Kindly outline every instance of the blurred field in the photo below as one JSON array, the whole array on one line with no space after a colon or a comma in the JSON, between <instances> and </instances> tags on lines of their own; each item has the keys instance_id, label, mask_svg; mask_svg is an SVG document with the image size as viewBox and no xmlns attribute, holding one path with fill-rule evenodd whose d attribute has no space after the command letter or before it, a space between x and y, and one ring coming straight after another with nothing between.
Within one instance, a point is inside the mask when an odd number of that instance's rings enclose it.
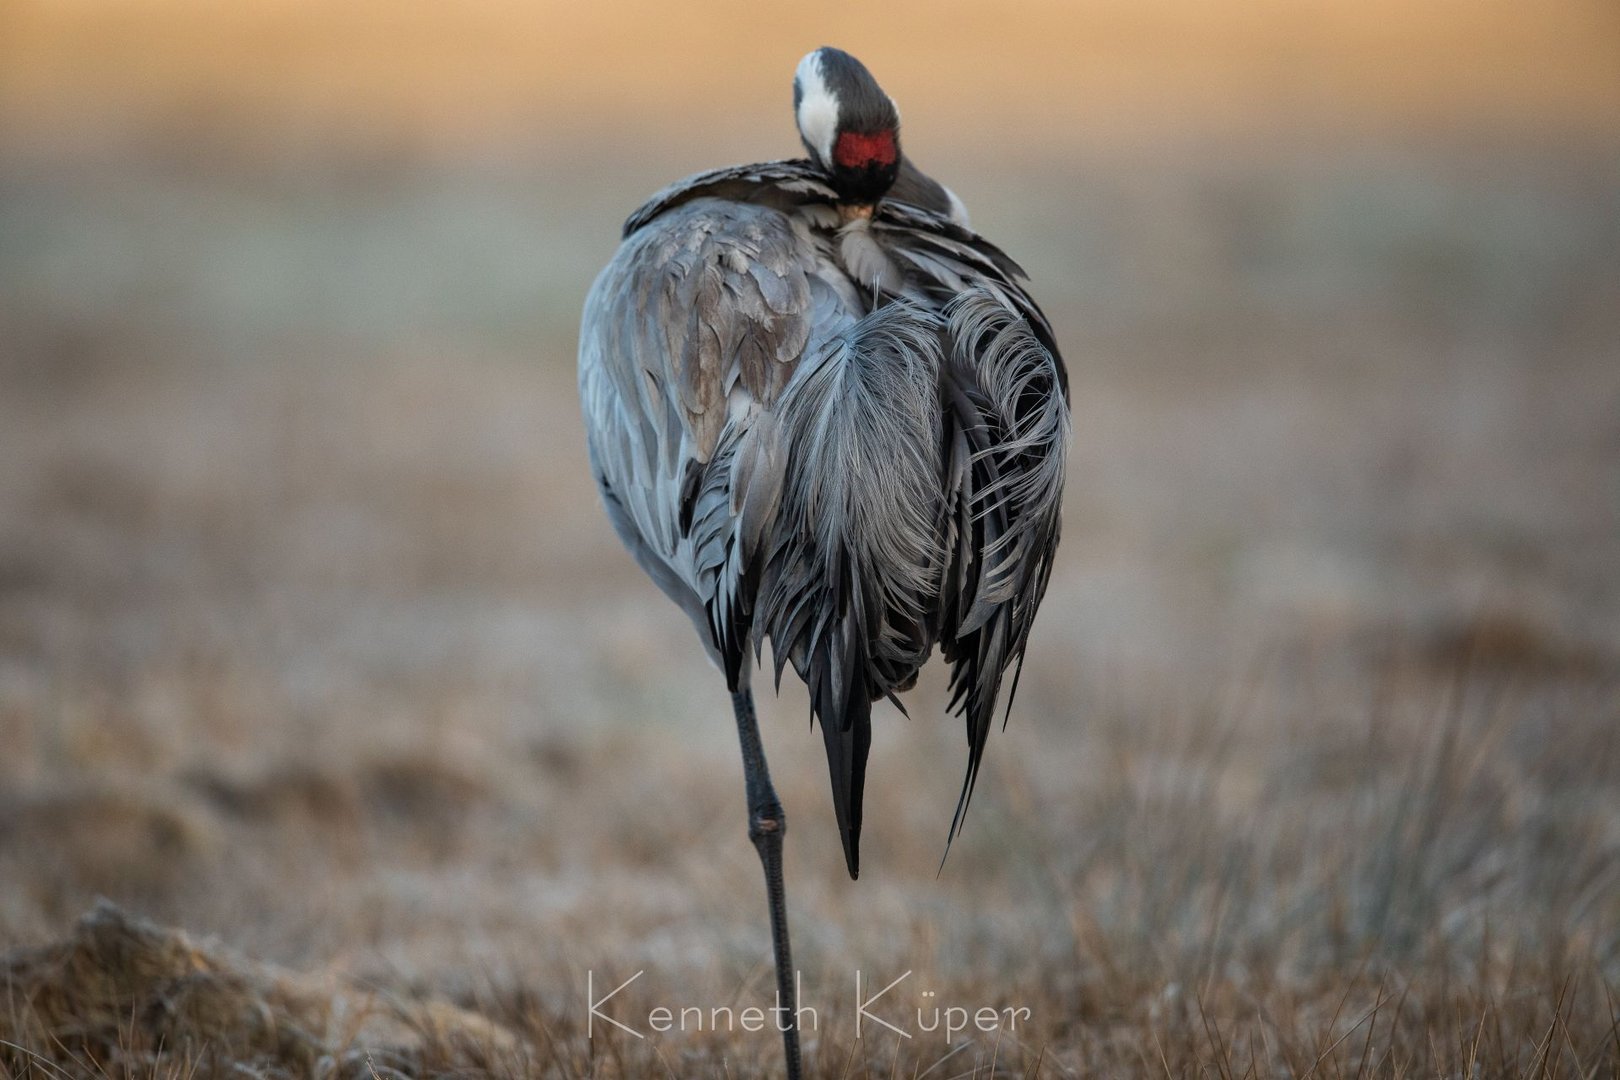
<instances>
[{"instance_id":1,"label":"blurred field","mask_svg":"<svg viewBox=\"0 0 1620 1080\"><path fill-rule=\"evenodd\" d=\"M619 7L28 1L0 9L0 1040L0 1076L760 1075L778 1061L774 1034L585 1035L587 971L601 990L647 970L608 1010L627 1021L658 1004L768 1004L768 936L726 696L684 622L616 546L588 480L572 379L577 310L627 211L666 180L715 163L793 154L787 82L798 55L827 39L864 55L905 109L908 147L1029 270L1070 358L1076 423L1064 543L1010 725L993 739L966 832L935 878L964 755L934 671L901 716L879 712L862 881L847 881L802 688L760 702L768 754L793 823L787 857L796 956L821 1023L807 1044L814 1076L1159 1075L1611 1076L1620 1071L1620 21L1609 4L1035 4L1010 19L978 6L800 9L769 18L723 3L680 14ZM884 980L915 973L879 1010L893 1021L932 1001L1031 1009L1017 1035L854 1039L855 969Z\"/></svg>"},{"instance_id":2,"label":"blurred field","mask_svg":"<svg viewBox=\"0 0 1620 1080\"><path fill-rule=\"evenodd\" d=\"M1620 131L1620 12L1607 0L1559 0L1534 5L1505 0L1258 0L1245 4L1181 0L1029 0L1011 7L956 0L760 5L739 0L711 0L674 8L633 0L586 4L486 0L450 5L414 0L247 0L11 0L0 24L0 121L26 128L63 125L112 137L132 120L264 134L338 132L351 144L358 131L380 139L469 141L630 125L713 142L718 130L773 135L789 95L782 71L816 42L833 39L865 59L905 108L908 130L941 137L965 129L997 132L992 155L1015 141L1067 144L1083 132L1125 138L1140 125L1271 127L1278 123L1496 123Z\"/></svg>"}]
</instances>

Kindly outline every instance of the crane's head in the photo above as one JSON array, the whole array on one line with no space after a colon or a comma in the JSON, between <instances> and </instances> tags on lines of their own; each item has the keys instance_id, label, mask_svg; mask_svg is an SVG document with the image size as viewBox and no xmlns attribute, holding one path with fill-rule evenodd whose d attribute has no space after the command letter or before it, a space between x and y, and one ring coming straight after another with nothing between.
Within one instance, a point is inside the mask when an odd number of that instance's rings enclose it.
<instances>
[{"instance_id":1,"label":"crane's head","mask_svg":"<svg viewBox=\"0 0 1620 1080\"><path fill-rule=\"evenodd\" d=\"M826 45L806 55L797 66L794 82L794 102L797 124L802 141L817 165L825 171L842 200L869 205L877 202L895 181L900 165L899 110L862 63L844 51Z\"/></svg>"}]
</instances>

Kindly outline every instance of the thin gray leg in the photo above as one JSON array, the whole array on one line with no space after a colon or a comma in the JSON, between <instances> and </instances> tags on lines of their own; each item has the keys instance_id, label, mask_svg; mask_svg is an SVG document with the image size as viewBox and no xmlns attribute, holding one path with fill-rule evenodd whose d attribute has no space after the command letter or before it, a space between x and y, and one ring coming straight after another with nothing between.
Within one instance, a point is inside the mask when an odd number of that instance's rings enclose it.
<instances>
[{"instance_id":1,"label":"thin gray leg","mask_svg":"<svg viewBox=\"0 0 1620 1080\"><path fill-rule=\"evenodd\" d=\"M782 847L787 820L773 787L760 740L751 690L745 686L732 694L743 760L749 817L749 837L759 855L764 870L774 950L778 1001L775 1016L782 1029L788 1080L801 1080L802 1071L797 1016L796 988L790 948L782 864Z\"/></svg>"}]
</instances>

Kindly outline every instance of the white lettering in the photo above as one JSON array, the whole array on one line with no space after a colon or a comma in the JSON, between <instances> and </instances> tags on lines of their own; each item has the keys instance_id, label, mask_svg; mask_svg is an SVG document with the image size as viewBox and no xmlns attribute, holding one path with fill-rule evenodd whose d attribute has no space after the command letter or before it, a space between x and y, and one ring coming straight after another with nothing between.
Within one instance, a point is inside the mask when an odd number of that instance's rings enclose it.
<instances>
[{"instance_id":1,"label":"white lettering","mask_svg":"<svg viewBox=\"0 0 1620 1080\"><path fill-rule=\"evenodd\" d=\"M799 1029L813 1031L818 1030L818 1016L815 1008L803 1004L804 998L802 987L802 972L795 970L795 1000L800 1003L795 1014L795 1021ZM811 1021L806 1025L803 1018L807 1012Z\"/></svg>"},{"instance_id":2,"label":"white lettering","mask_svg":"<svg viewBox=\"0 0 1620 1080\"><path fill-rule=\"evenodd\" d=\"M862 1001L861 974L858 968L855 973L857 1014L855 1031L857 1040L862 1037L862 1019L869 1019L906 1038L911 1038L911 1034L869 1012L867 1006L872 1004L910 976L912 971L908 970L870 998Z\"/></svg>"},{"instance_id":3,"label":"white lettering","mask_svg":"<svg viewBox=\"0 0 1620 1080\"><path fill-rule=\"evenodd\" d=\"M600 1007L641 976L645 970L639 970L600 1000L595 1000L593 984L594 972L588 969L587 990L589 1009L587 1031L588 1040L593 1037L594 1019L599 1018L641 1039L645 1039L643 1034L608 1016L600 1011Z\"/></svg>"}]
</instances>

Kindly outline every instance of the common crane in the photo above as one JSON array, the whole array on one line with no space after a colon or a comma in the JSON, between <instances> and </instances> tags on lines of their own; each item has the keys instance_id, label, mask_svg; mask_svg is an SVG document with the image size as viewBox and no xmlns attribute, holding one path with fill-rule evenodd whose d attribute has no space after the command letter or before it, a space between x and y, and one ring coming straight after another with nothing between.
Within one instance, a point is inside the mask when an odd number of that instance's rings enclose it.
<instances>
[{"instance_id":1,"label":"common crane","mask_svg":"<svg viewBox=\"0 0 1620 1080\"><path fill-rule=\"evenodd\" d=\"M787 1074L799 1080L801 1065L781 858L786 819L768 774L750 688L751 669L769 639L778 686L787 663L805 681L822 733L848 873L856 878L872 703L909 689L936 645L952 668L950 709L966 719L967 770L945 844L956 836L973 790L1005 673L1013 671L1008 707L1056 549L1069 422L1066 371L1048 321L1023 286L1020 266L971 228L961 202L902 155L898 110L864 66L847 52L823 46L799 62L792 87L797 124L808 158L722 168L675 182L629 216L617 254L597 278L585 304L579 354L579 383L594 477L615 530L646 573L690 618L731 693L743 760L750 836L765 871Z\"/></svg>"}]
</instances>

